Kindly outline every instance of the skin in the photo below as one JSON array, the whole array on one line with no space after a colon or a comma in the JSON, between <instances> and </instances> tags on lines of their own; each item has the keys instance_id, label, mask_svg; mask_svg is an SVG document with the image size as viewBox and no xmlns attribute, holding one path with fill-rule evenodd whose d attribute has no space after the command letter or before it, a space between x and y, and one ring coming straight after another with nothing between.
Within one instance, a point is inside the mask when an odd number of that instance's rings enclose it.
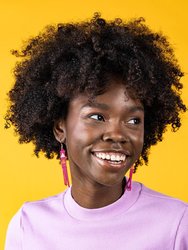
<instances>
[{"instance_id":1,"label":"skin","mask_svg":"<svg viewBox=\"0 0 188 250\"><path fill-rule=\"evenodd\" d=\"M131 98L123 85L117 80L112 80L110 86L104 94L96 96L94 100L90 101L87 95L81 94L73 99L69 105L69 111L66 120L60 120L55 123L54 129L54 133L57 140L66 144L72 179L72 195L75 201L84 208L99 208L111 204L120 198L124 190L122 190L122 184L125 174L139 157L143 147L144 131L144 110L142 105L139 100ZM96 154L100 152L112 155L126 155L126 160L116 162L103 159L99 159Z\"/></svg>"}]
</instances>

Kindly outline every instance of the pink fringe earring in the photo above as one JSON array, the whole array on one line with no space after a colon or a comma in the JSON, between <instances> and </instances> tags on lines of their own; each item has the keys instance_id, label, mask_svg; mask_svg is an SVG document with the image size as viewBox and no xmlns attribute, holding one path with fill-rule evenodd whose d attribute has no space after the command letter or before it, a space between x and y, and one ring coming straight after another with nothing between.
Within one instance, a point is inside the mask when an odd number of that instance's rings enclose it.
<instances>
[{"instance_id":1,"label":"pink fringe earring","mask_svg":"<svg viewBox=\"0 0 188 250\"><path fill-rule=\"evenodd\" d=\"M67 158L66 153L63 147L63 144L61 144L60 156L60 160L62 168L64 180L64 184L69 187L70 187L68 174L67 169Z\"/></svg>"},{"instance_id":2,"label":"pink fringe earring","mask_svg":"<svg viewBox=\"0 0 188 250\"><path fill-rule=\"evenodd\" d=\"M130 191L131 191L132 185L132 176L134 172L134 167L133 165L130 169L129 176L129 178L126 184L125 189L125 190Z\"/></svg>"}]
</instances>

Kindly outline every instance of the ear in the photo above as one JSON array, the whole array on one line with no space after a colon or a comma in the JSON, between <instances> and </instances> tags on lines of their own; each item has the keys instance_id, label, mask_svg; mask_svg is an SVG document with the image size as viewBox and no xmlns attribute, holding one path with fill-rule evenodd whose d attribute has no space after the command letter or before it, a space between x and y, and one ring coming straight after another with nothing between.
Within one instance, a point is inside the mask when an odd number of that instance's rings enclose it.
<instances>
[{"instance_id":1,"label":"ear","mask_svg":"<svg viewBox=\"0 0 188 250\"><path fill-rule=\"evenodd\" d=\"M59 120L55 121L54 125L53 130L54 135L57 141L61 143L65 142L66 137L65 128L65 121L61 119L62 120Z\"/></svg>"}]
</instances>

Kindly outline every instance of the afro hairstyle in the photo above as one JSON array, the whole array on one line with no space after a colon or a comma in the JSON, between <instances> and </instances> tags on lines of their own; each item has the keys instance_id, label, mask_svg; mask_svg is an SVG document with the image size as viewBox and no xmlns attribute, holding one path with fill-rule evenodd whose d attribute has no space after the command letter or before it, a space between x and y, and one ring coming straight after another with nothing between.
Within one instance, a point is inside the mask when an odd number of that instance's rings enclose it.
<instances>
[{"instance_id":1,"label":"afro hairstyle","mask_svg":"<svg viewBox=\"0 0 188 250\"><path fill-rule=\"evenodd\" d=\"M41 151L48 158L59 157L59 150L60 146L53 133L54 122L61 118L66 119L69 103L73 97L84 92L93 97L105 91L109 84L109 77L118 77L122 82L143 104L145 113L144 144L142 152L136 163L136 167L148 162L148 155L150 147L163 139L163 135L169 124L174 132L181 126L180 113L185 112L186 108L180 96L182 87L180 80L183 74L174 55L173 50L166 37L161 33L154 32L146 25L143 18L132 19L126 22L119 18L109 21L101 17L100 13L95 13L92 19L88 21L50 25L45 28L39 35L30 39L25 43L20 51L14 50L13 54L20 58L14 69L15 84L9 93L10 105L5 118L7 127L13 125L21 143L33 142L35 146L34 152L38 156Z\"/></svg>"}]
</instances>

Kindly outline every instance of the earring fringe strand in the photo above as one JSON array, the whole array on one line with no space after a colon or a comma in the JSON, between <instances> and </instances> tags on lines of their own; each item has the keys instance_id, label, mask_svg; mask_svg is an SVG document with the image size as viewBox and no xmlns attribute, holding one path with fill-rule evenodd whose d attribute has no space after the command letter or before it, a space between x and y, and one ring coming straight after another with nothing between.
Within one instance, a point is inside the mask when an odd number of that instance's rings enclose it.
<instances>
[{"instance_id":1,"label":"earring fringe strand","mask_svg":"<svg viewBox=\"0 0 188 250\"><path fill-rule=\"evenodd\" d=\"M60 160L62 168L64 180L64 184L69 187L70 187L69 179L68 175L67 166L67 159L65 151L63 147L64 146L61 146L60 155Z\"/></svg>"},{"instance_id":2,"label":"earring fringe strand","mask_svg":"<svg viewBox=\"0 0 188 250\"><path fill-rule=\"evenodd\" d=\"M133 165L130 169L129 175L129 179L128 180L125 188L127 191L131 191L132 187L132 176L134 172L134 167Z\"/></svg>"}]
</instances>

